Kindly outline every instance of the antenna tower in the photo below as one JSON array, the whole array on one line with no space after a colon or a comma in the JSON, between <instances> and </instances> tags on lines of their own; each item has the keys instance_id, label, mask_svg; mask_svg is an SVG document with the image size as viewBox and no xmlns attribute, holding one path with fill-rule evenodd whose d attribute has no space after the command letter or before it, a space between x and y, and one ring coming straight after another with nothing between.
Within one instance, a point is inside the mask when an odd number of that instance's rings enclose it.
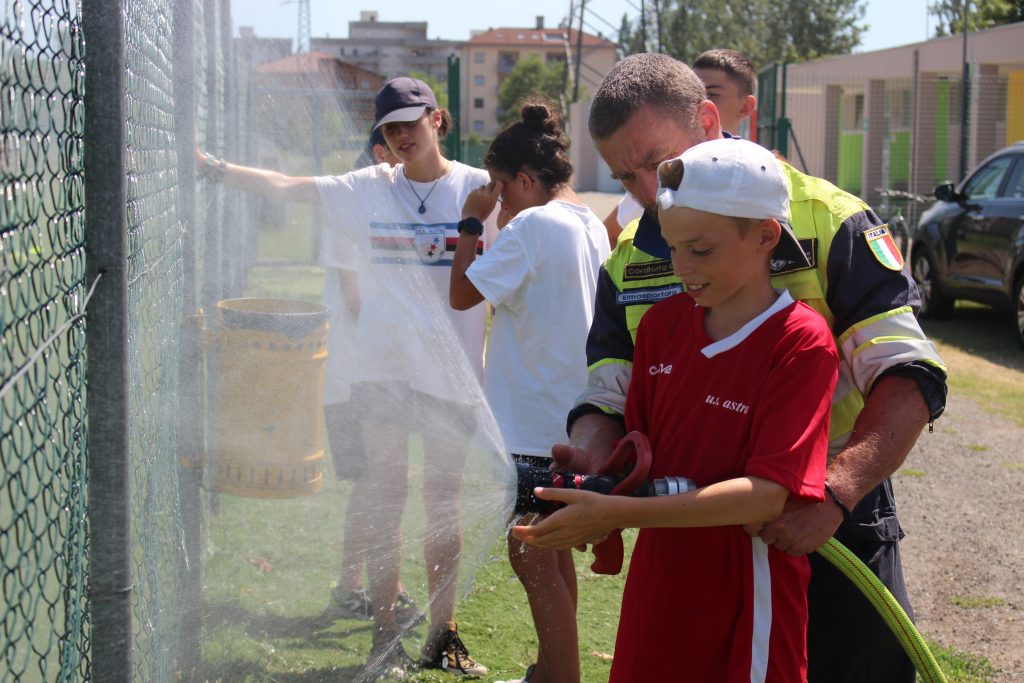
<instances>
[{"instance_id":1,"label":"antenna tower","mask_svg":"<svg viewBox=\"0 0 1024 683\"><path fill-rule=\"evenodd\" d=\"M296 53L309 53L311 46L310 0L297 0L298 8L298 26L296 48Z\"/></svg>"}]
</instances>

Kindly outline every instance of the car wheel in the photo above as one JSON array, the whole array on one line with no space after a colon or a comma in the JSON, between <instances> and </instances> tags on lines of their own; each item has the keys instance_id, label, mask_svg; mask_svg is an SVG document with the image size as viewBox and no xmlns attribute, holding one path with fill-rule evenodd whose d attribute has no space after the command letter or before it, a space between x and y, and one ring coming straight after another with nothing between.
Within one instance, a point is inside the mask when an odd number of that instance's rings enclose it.
<instances>
[{"instance_id":1,"label":"car wheel","mask_svg":"<svg viewBox=\"0 0 1024 683\"><path fill-rule=\"evenodd\" d=\"M919 288L922 302L919 314L921 317L938 319L948 317L953 311L955 300L945 295L939 288L937 281L937 276L932 259L925 250L917 250L913 257L911 272L914 280Z\"/></svg>"},{"instance_id":2,"label":"car wheel","mask_svg":"<svg viewBox=\"0 0 1024 683\"><path fill-rule=\"evenodd\" d=\"M1018 277L1014 291L1014 307L1016 318L1017 339L1020 346L1024 349L1024 274Z\"/></svg>"}]
</instances>

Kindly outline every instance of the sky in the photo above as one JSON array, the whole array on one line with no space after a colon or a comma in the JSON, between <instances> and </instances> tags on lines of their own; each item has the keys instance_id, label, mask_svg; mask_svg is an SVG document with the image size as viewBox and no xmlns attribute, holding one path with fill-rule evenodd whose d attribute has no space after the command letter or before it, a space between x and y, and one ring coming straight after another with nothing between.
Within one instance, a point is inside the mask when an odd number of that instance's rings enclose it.
<instances>
[{"instance_id":1,"label":"sky","mask_svg":"<svg viewBox=\"0 0 1024 683\"><path fill-rule=\"evenodd\" d=\"M348 21L357 21L361 10L377 10L379 21L427 21L427 37L454 40L467 40L472 30L503 26L512 27L533 26L537 15L545 15L545 26L555 26L568 15L570 1L522 0L495 3L460 0L446 3L417 0L310 0L311 32L314 37L348 37ZM870 51L926 40L934 30L935 20L927 15L928 0L868 0L864 22L869 26L857 51ZM298 21L298 5L296 0L231 0L232 17L237 32L237 26L253 26L258 37L296 37ZM639 14L640 0L586 0L587 32L615 36L624 13L634 17Z\"/></svg>"}]
</instances>

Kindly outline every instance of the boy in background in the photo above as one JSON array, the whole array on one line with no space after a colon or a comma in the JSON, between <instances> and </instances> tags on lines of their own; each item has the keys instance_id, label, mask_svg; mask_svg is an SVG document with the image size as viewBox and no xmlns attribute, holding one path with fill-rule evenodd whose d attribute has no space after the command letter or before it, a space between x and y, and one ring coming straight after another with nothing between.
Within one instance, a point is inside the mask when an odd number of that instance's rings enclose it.
<instances>
[{"instance_id":1,"label":"boy in background","mask_svg":"<svg viewBox=\"0 0 1024 683\"><path fill-rule=\"evenodd\" d=\"M734 136L749 137L749 118L756 108L757 101L754 95L757 77L753 62L744 53L724 48L716 48L704 52L693 62L692 69L705 85L708 99L714 103L719 113L722 130ZM616 208L604 220L613 249L620 234L631 222L640 218L644 208L627 191L620 200Z\"/></svg>"},{"instance_id":2,"label":"boy in background","mask_svg":"<svg viewBox=\"0 0 1024 683\"><path fill-rule=\"evenodd\" d=\"M723 130L735 136L750 138L749 132L750 116L754 111L757 103L754 92L757 81L757 75L752 61L744 54L735 50L718 48L705 51L693 62L692 67L696 74L705 85L708 99L716 105Z\"/></svg>"},{"instance_id":3,"label":"boy in background","mask_svg":"<svg viewBox=\"0 0 1024 683\"><path fill-rule=\"evenodd\" d=\"M651 307L640 323L626 407L626 428L648 434L654 455L650 477L686 476L699 485L697 491L654 498L628 498L573 490L537 489L538 497L568 504L534 526L513 528L515 537L545 547L568 548L600 540L616 527L640 528L623 597L611 681L677 680L684 670L686 680L806 681L807 588L810 572L806 556L793 557L746 533L779 516L788 498L822 502L832 393L838 373L838 357L828 324L815 310L770 285L769 260L800 254L799 244L786 223L789 212L788 187L780 164L769 151L747 140L721 139L697 144L660 167L659 216L662 232L672 251L672 268L685 285L687 296L673 296ZM672 657L651 656L652 652L672 652Z\"/></svg>"}]
</instances>

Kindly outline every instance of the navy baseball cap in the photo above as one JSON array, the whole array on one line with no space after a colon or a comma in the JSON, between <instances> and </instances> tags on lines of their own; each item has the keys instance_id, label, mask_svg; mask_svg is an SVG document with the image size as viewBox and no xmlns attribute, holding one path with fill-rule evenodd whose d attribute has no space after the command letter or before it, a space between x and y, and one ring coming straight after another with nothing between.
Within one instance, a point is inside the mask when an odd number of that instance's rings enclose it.
<instances>
[{"instance_id":1,"label":"navy baseball cap","mask_svg":"<svg viewBox=\"0 0 1024 683\"><path fill-rule=\"evenodd\" d=\"M387 82L376 95L375 103L376 107L374 131L384 124L395 122L409 122L418 120L427 109L434 110L438 109L437 101L430 87L423 81L408 77L399 77Z\"/></svg>"}]
</instances>

